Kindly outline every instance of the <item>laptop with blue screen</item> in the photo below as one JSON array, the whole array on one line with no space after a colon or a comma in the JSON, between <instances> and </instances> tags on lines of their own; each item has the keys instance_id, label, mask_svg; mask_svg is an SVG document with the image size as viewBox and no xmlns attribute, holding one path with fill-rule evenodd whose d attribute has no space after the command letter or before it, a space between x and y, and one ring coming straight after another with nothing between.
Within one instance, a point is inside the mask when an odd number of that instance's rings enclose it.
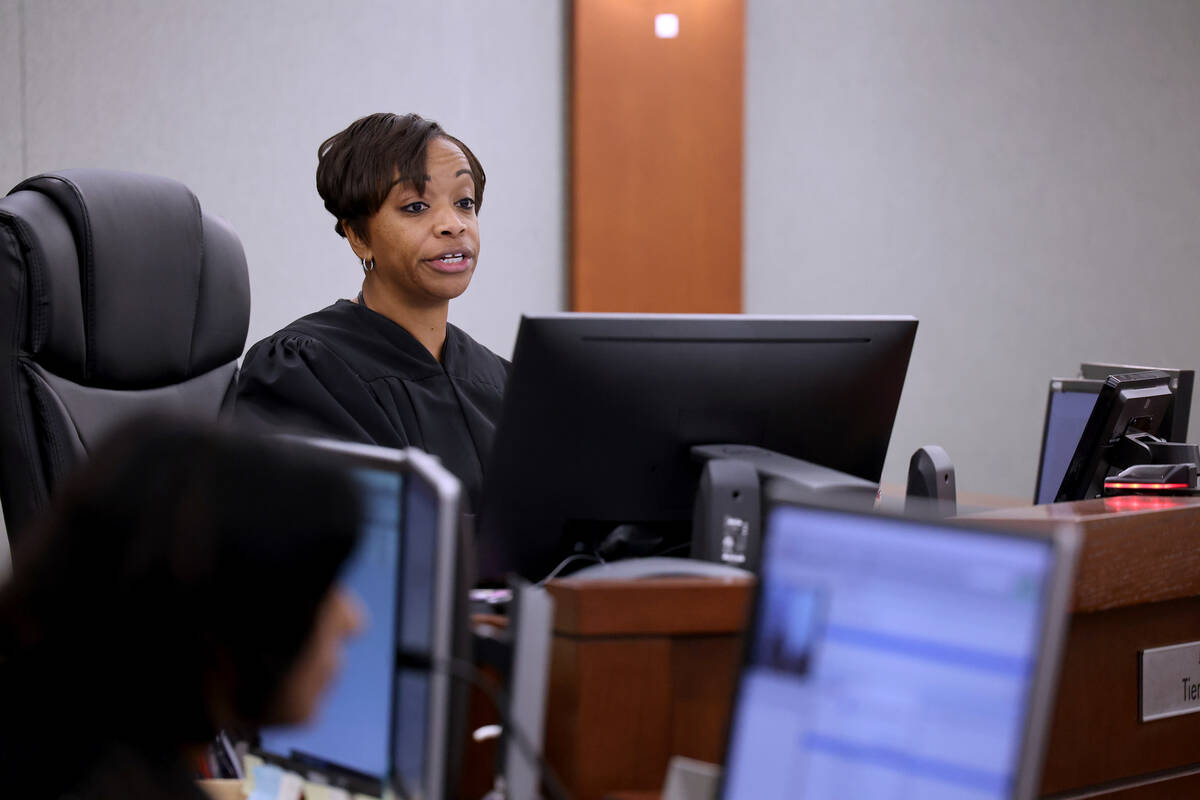
<instances>
[{"instance_id":1,"label":"laptop with blue screen","mask_svg":"<svg viewBox=\"0 0 1200 800\"><path fill-rule=\"evenodd\" d=\"M758 800L822 798L965 799L1032 798L1037 791L1045 732L1052 701L1078 543L1076 531L1067 528L1048 535L986 531L968 527L780 502L769 511L758 599L733 716L721 796L726 800Z\"/></svg>"},{"instance_id":2,"label":"laptop with blue screen","mask_svg":"<svg viewBox=\"0 0 1200 800\"><path fill-rule=\"evenodd\" d=\"M398 653L426 653L435 664L451 659L455 631L456 571L460 484L436 459L418 450L397 450L315 439L292 439L322 451L324 456L345 466L359 487L363 513L359 544L343 568L339 581L357 597L365 612L364 630L348 643L340 673L328 691L314 719L302 727L264 729L260 734L260 752L288 767L333 785L374 796L393 794L418 800L440 800L444 798L451 722L451 689L447 675L398 665Z\"/></svg>"}]
</instances>

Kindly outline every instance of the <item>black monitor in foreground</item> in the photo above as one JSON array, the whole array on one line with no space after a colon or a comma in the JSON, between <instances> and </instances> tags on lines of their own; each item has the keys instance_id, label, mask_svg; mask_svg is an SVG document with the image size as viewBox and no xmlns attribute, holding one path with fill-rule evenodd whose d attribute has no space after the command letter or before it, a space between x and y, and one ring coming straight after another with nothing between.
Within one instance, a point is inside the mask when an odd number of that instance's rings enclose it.
<instances>
[{"instance_id":1,"label":"black monitor in foreground","mask_svg":"<svg viewBox=\"0 0 1200 800\"><path fill-rule=\"evenodd\" d=\"M1139 463L1134 443L1138 434L1158 434L1172 406L1171 376L1162 371L1152 371L1110 376L1105 380L1055 497L1056 502L1081 500L1102 496L1104 482L1110 471Z\"/></svg>"},{"instance_id":2,"label":"black monitor in foreground","mask_svg":"<svg viewBox=\"0 0 1200 800\"><path fill-rule=\"evenodd\" d=\"M880 477L918 323L912 317L764 317L733 315L566 314L522 318L512 371L485 485L477 538L482 578L495 580L512 571L533 580L542 578L571 552L591 553L616 525L633 524L660 530L673 555L684 555L700 467L689 451L695 445L724 443L754 445L877 483Z\"/></svg>"}]
</instances>

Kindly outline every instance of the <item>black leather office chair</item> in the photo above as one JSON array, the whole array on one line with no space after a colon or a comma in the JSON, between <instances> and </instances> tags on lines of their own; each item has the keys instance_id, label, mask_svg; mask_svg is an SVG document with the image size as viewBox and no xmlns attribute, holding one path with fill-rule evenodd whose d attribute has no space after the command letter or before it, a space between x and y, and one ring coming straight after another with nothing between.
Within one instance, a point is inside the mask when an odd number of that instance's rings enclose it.
<instances>
[{"instance_id":1,"label":"black leather office chair","mask_svg":"<svg viewBox=\"0 0 1200 800\"><path fill-rule=\"evenodd\" d=\"M216 419L232 400L238 358L244 348L249 316L248 274L241 242L226 222L202 212L195 196L184 185L166 178L105 170L81 169L49 173L25 180L0 201L0 498L10 539L15 541L30 518L45 504L50 490L111 425L128 418L161 411Z\"/></svg>"}]
</instances>

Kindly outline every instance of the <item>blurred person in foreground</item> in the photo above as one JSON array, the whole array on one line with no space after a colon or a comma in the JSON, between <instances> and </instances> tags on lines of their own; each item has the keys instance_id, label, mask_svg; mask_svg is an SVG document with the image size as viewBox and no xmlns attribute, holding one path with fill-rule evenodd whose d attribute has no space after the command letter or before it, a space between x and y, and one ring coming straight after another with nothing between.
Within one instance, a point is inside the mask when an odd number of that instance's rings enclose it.
<instances>
[{"instance_id":1,"label":"blurred person in foreground","mask_svg":"<svg viewBox=\"0 0 1200 800\"><path fill-rule=\"evenodd\" d=\"M360 625L358 606L334 580L355 545L360 514L356 490L346 475L287 445L161 420L127 426L108 439L84 466L62 485L49 510L14 554L13 578L0 591L0 796L146 799L203 797L189 766L219 729L300 723L310 717L337 670L342 642Z\"/></svg>"}]
</instances>

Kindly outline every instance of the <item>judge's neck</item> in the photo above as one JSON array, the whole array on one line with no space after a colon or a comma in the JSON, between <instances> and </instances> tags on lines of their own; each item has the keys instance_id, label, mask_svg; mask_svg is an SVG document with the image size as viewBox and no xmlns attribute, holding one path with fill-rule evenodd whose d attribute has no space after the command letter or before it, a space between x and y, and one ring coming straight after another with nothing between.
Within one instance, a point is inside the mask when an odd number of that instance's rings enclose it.
<instances>
[{"instance_id":1,"label":"judge's neck","mask_svg":"<svg viewBox=\"0 0 1200 800\"><path fill-rule=\"evenodd\" d=\"M371 310L382 315L404 328L430 352L438 362L442 361L447 328L448 305L446 301L429 305L415 305L407 303L369 281L365 281L357 300Z\"/></svg>"}]
</instances>

